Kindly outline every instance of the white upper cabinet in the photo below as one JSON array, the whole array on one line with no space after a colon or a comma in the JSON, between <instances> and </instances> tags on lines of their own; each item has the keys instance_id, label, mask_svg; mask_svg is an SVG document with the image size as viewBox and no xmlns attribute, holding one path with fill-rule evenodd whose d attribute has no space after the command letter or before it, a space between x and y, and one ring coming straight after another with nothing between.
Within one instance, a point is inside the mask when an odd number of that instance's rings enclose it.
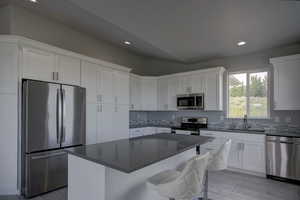
<instances>
[{"instance_id":1,"label":"white upper cabinet","mask_svg":"<svg viewBox=\"0 0 300 200\"><path fill-rule=\"evenodd\" d=\"M80 75L81 69L80 59L75 58L63 55L58 55L54 53L43 50L25 47L23 49L23 77L25 78L46 81L57 82L67 84L76 85L80 85Z\"/></svg>"},{"instance_id":2,"label":"white upper cabinet","mask_svg":"<svg viewBox=\"0 0 300 200\"><path fill-rule=\"evenodd\" d=\"M299 77L300 71L300 54L295 55L283 57L275 58L270 59L270 61L274 67L274 110L300 110L300 94L299 89L300 81Z\"/></svg>"},{"instance_id":3,"label":"white upper cabinet","mask_svg":"<svg viewBox=\"0 0 300 200\"><path fill-rule=\"evenodd\" d=\"M208 111L212 110L213 111L219 111L223 110L223 78L224 68L218 68L217 70L209 71L205 72L205 83L204 102L205 104L204 109Z\"/></svg>"},{"instance_id":4,"label":"white upper cabinet","mask_svg":"<svg viewBox=\"0 0 300 200\"><path fill-rule=\"evenodd\" d=\"M81 86L85 88L86 88L86 101L89 103L96 103L97 101L98 90L98 86L99 80L97 79L101 76L99 74L98 76L99 67L100 69L99 65L84 61L82 61L81 81Z\"/></svg>"},{"instance_id":5,"label":"white upper cabinet","mask_svg":"<svg viewBox=\"0 0 300 200\"><path fill-rule=\"evenodd\" d=\"M81 75L81 63L80 59L75 58L67 56L59 55L57 57L57 72L58 70L57 78L58 80L57 81L61 83L75 85L80 85Z\"/></svg>"},{"instance_id":6,"label":"white upper cabinet","mask_svg":"<svg viewBox=\"0 0 300 200\"><path fill-rule=\"evenodd\" d=\"M23 77L25 78L38 80L49 81L55 81L57 80L56 75L57 77L56 64L56 55L53 53L41 50L30 48L24 47L23 50Z\"/></svg>"},{"instance_id":7,"label":"white upper cabinet","mask_svg":"<svg viewBox=\"0 0 300 200\"><path fill-rule=\"evenodd\" d=\"M130 75L130 110L141 110L141 79L138 77L134 75Z\"/></svg>"},{"instance_id":8,"label":"white upper cabinet","mask_svg":"<svg viewBox=\"0 0 300 200\"><path fill-rule=\"evenodd\" d=\"M192 93L192 75L181 75L179 76L178 77L178 83L179 83L178 85L177 94L181 95L182 94L187 94Z\"/></svg>"},{"instance_id":9,"label":"white upper cabinet","mask_svg":"<svg viewBox=\"0 0 300 200\"><path fill-rule=\"evenodd\" d=\"M1 43L0 46L0 93L4 93L8 94L9 93L13 94L17 94L18 82L18 48L16 44L5 43Z\"/></svg>"},{"instance_id":10,"label":"white upper cabinet","mask_svg":"<svg viewBox=\"0 0 300 200\"><path fill-rule=\"evenodd\" d=\"M115 103L121 105L127 105L128 108L129 102L129 73L122 72L116 71L114 74L114 87L115 99Z\"/></svg>"},{"instance_id":11,"label":"white upper cabinet","mask_svg":"<svg viewBox=\"0 0 300 200\"><path fill-rule=\"evenodd\" d=\"M177 89L179 84L178 77L174 76L176 77L169 77L168 80L168 110L177 110Z\"/></svg>"},{"instance_id":12,"label":"white upper cabinet","mask_svg":"<svg viewBox=\"0 0 300 200\"><path fill-rule=\"evenodd\" d=\"M141 94L142 110L146 110L151 111L157 110L157 79L152 77L143 77L141 81Z\"/></svg>"},{"instance_id":13,"label":"white upper cabinet","mask_svg":"<svg viewBox=\"0 0 300 200\"><path fill-rule=\"evenodd\" d=\"M205 93L206 91L205 92L206 84L205 73L196 73L192 75L191 76L191 93Z\"/></svg>"},{"instance_id":14,"label":"white upper cabinet","mask_svg":"<svg viewBox=\"0 0 300 200\"><path fill-rule=\"evenodd\" d=\"M133 75L130 81L130 87L131 110L170 110L177 111L177 95L196 93L204 93L205 110L210 111L219 111L223 110L223 74L225 70L223 67L219 67L210 69L170 75L158 77L145 77L141 76ZM141 104L141 109L137 108Z\"/></svg>"},{"instance_id":15,"label":"white upper cabinet","mask_svg":"<svg viewBox=\"0 0 300 200\"><path fill-rule=\"evenodd\" d=\"M158 110L168 110L169 105L168 98L168 84L169 86L168 82L168 78L160 78L162 79L158 79Z\"/></svg>"},{"instance_id":16,"label":"white upper cabinet","mask_svg":"<svg viewBox=\"0 0 300 200\"><path fill-rule=\"evenodd\" d=\"M158 79L158 95L157 93L158 99L158 110L163 110L161 111L170 110L177 110L177 104L176 106L178 88L179 84L179 80L178 77L165 77Z\"/></svg>"},{"instance_id":17,"label":"white upper cabinet","mask_svg":"<svg viewBox=\"0 0 300 200\"><path fill-rule=\"evenodd\" d=\"M100 103L115 103L114 92L114 85L113 87L114 81L114 71L110 69L102 68L101 69L98 73L98 89L99 93L98 100Z\"/></svg>"}]
</instances>

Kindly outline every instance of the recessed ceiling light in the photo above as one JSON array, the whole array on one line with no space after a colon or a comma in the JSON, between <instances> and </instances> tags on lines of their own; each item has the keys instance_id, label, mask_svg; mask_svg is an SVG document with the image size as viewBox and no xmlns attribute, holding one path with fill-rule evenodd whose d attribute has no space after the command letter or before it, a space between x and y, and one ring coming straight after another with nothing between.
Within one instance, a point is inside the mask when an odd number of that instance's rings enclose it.
<instances>
[{"instance_id":1,"label":"recessed ceiling light","mask_svg":"<svg viewBox=\"0 0 300 200\"><path fill-rule=\"evenodd\" d=\"M38 0L28 0L33 3L38 3Z\"/></svg>"},{"instance_id":2,"label":"recessed ceiling light","mask_svg":"<svg viewBox=\"0 0 300 200\"><path fill-rule=\"evenodd\" d=\"M244 41L240 41L236 44L239 46L243 46L246 45L246 42Z\"/></svg>"},{"instance_id":3,"label":"recessed ceiling light","mask_svg":"<svg viewBox=\"0 0 300 200\"><path fill-rule=\"evenodd\" d=\"M131 45L131 42L127 41L124 41L124 44L129 45Z\"/></svg>"}]
</instances>

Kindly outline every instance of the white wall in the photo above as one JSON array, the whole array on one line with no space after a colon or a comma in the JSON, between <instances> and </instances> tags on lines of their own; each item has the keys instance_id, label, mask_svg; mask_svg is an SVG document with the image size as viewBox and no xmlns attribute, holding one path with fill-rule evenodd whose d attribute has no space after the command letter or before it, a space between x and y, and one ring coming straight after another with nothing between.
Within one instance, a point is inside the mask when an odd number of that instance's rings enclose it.
<instances>
[{"instance_id":1,"label":"white wall","mask_svg":"<svg viewBox=\"0 0 300 200\"><path fill-rule=\"evenodd\" d=\"M18 150L18 94L17 90L18 74L18 48L16 44L0 43L0 111L0 194L17 194Z\"/></svg>"},{"instance_id":2,"label":"white wall","mask_svg":"<svg viewBox=\"0 0 300 200\"><path fill-rule=\"evenodd\" d=\"M0 34L9 34L10 32L10 27L12 26L10 26L11 8L11 7L7 5L5 6L0 7Z\"/></svg>"}]
</instances>

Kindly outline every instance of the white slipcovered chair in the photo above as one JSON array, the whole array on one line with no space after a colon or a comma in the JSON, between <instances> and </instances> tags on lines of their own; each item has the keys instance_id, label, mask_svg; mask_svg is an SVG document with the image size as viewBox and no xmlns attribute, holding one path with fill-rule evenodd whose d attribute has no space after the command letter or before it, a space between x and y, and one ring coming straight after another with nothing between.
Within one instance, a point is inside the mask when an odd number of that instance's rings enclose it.
<instances>
[{"instance_id":1,"label":"white slipcovered chair","mask_svg":"<svg viewBox=\"0 0 300 200\"><path fill-rule=\"evenodd\" d=\"M205 173L206 173L210 155L208 151L205 155L198 155L189 160L185 165L182 171L172 170L168 170L155 175L148 179L147 185L151 188L155 190L162 196L170 199L183 200L190 200L197 197L201 196L204 188Z\"/></svg>"},{"instance_id":2,"label":"white slipcovered chair","mask_svg":"<svg viewBox=\"0 0 300 200\"><path fill-rule=\"evenodd\" d=\"M209 159L208 165L205 176L204 189L203 194L203 198L198 198L201 199L208 200L208 171L219 171L227 169L228 165L228 161L231 145L231 139L228 139L215 153L211 153ZM182 163L182 164L178 166L177 171L181 171L185 168L186 164L187 163Z\"/></svg>"},{"instance_id":3,"label":"white slipcovered chair","mask_svg":"<svg viewBox=\"0 0 300 200\"><path fill-rule=\"evenodd\" d=\"M219 171L227 169L228 165L228 160L231 147L231 139L228 139L221 147L216 153L212 154L211 154L209 162L208 169L210 171Z\"/></svg>"}]
</instances>

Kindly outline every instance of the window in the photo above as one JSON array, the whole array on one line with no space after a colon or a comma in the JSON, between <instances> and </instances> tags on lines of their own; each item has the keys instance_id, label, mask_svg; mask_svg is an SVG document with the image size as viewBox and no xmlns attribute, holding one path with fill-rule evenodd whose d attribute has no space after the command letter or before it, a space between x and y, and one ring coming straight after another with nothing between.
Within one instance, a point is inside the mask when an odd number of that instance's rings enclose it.
<instances>
[{"instance_id":1,"label":"window","mask_svg":"<svg viewBox=\"0 0 300 200\"><path fill-rule=\"evenodd\" d=\"M245 114L250 118L269 118L269 106L268 71L256 71L253 72L229 73L228 78L228 110L227 114L229 118L243 118Z\"/></svg>"}]
</instances>

